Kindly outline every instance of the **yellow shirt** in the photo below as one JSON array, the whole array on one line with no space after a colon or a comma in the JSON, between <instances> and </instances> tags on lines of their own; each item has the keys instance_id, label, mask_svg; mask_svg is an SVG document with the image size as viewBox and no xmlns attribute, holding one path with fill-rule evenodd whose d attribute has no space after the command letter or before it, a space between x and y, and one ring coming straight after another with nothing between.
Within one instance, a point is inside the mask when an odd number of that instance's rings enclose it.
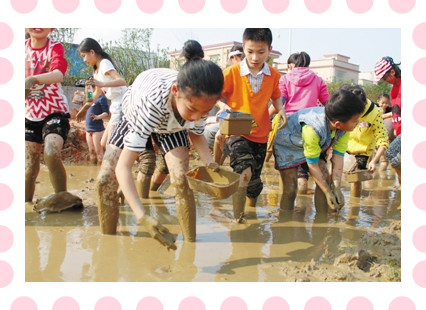
<instances>
[{"instance_id":1,"label":"yellow shirt","mask_svg":"<svg viewBox=\"0 0 426 310\"><path fill-rule=\"evenodd\" d=\"M302 128L302 138L304 142L303 146L304 150L304 154L306 158L308 164L313 164L318 162L320 155L322 151L320 145L319 146L320 138L316 133L311 126L305 124ZM349 132L346 132L341 138L337 140L332 144L333 150L333 154L337 154L343 156L346 151L348 143ZM334 138L336 132L334 129L331 133L331 137Z\"/></svg>"}]
</instances>

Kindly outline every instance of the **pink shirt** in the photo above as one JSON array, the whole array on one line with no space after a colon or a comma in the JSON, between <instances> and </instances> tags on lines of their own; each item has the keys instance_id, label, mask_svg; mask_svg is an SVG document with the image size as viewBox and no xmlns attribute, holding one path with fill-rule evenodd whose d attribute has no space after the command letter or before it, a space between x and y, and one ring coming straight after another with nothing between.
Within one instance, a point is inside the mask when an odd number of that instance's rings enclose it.
<instances>
[{"instance_id":1,"label":"pink shirt","mask_svg":"<svg viewBox=\"0 0 426 310\"><path fill-rule=\"evenodd\" d=\"M285 101L284 108L287 115L289 115L305 108L316 107L319 103L324 104L329 99L329 95L326 83L310 69L305 67L295 67L291 72L281 77L279 83L279 87L282 95Z\"/></svg>"}]
</instances>

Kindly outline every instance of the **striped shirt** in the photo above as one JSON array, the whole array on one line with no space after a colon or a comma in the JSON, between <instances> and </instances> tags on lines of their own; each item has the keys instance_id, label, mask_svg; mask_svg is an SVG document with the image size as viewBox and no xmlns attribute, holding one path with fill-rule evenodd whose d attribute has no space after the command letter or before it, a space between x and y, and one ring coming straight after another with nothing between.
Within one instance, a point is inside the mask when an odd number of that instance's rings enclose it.
<instances>
[{"instance_id":1,"label":"striped shirt","mask_svg":"<svg viewBox=\"0 0 426 310\"><path fill-rule=\"evenodd\" d=\"M255 75L251 72L247 64L246 59L244 59L244 60L240 62L240 71L241 76L245 76L247 75L249 80L252 91L255 93L259 92L263 79L264 75L266 75L270 76L271 74L269 67L265 62L261 70Z\"/></svg>"},{"instance_id":2,"label":"striped shirt","mask_svg":"<svg viewBox=\"0 0 426 310\"><path fill-rule=\"evenodd\" d=\"M129 123L130 129L124 140L125 148L143 150L147 141L150 137L151 133L166 134L173 133L188 129L195 134L202 135L204 131L207 115L198 121L194 122L189 122L182 119L178 115L176 117L171 104L170 95L170 91L173 84L177 79L178 72L174 70L162 68L146 70L140 74L126 92L123 98L122 105L123 117Z\"/></svg>"}]
</instances>

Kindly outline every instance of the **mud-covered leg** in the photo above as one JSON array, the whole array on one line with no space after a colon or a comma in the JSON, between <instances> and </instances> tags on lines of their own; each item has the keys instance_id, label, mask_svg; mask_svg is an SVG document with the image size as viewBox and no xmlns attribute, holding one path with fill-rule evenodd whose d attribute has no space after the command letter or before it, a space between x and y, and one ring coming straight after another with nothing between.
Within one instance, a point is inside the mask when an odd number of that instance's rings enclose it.
<instances>
[{"instance_id":1,"label":"mud-covered leg","mask_svg":"<svg viewBox=\"0 0 426 310\"><path fill-rule=\"evenodd\" d=\"M353 182L351 185L351 196L356 197L360 197L362 188L362 183L360 182Z\"/></svg>"},{"instance_id":2,"label":"mud-covered leg","mask_svg":"<svg viewBox=\"0 0 426 310\"><path fill-rule=\"evenodd\" d=\"M161 154L157 154L156 156L155 169L151 179L151 183L150 188L151 190L156 191L160 186L163 182L169 173L168 169L163 156Z\"/></svg>"},{"instance_id":3,"label":"mud-covered leg","mask_svg":"<svg viewBox=\"0 0 426 310\"><path fill-rule=\"evenodd\" d=\"M102 234L115 234L119 217L119 209L117 189L118 189L118 183L115 174L115 168L121 151L122 150L112 145L108 145L106 150L97 180L97 189L99 201L98 215L99 217L99 222Z\"/></svg>"},{"instance_id":4,"label":"mud-covered leg","mask_svg":"<svg viewBox=\"0 0 426 310\"><path fill-rule=\"evenodd\" d=\"M280 209L285 210L293 210L296 197L297 193L297 167L280 170L280 174L282 187L282 194L280 202Z\"/></svg>"},{"instance_id":5,"label":"mud-covered leg","mask_svg":"<svg viewBox=\"0 0 426 310\"><path fill-rule=\"evenodd\" d=\"M32 202L35 190L35 184L40 168L40 158L41 144L33 142L26 141L25 144L25 202Z\"/></svg>"},{"instance_id":6,"label":"mud-covered leg","mask_svg":"<svg viewBox=\"0 0 426 310\"><path fill-rule=\"evenodd\" d=\"M237 191L234 193L232 198L233 202L233 212L234 218L238 223L242 223L244 218L247 192L247 188L252 175L251 167L248 167L241 173L239 186Z\"/></svg>"},{"instance_id":7,"label":"mud-covered leg","mask_svg":"<svg viewBox=\"0 0 426 310\"><path fill-rule=\"evenodd\" d=\"M177 214L182 231L184 241L193 242L196 240L196 214L195 201L193 193L189 186L186 175L189 165L189 160L188 149L185 147L178 147L168 152L165 156L166 163L170 172L170 177L171 185L175 187L175 194Z\"/></svg>"},{"instance_id":8,"label":"mud-covered leg","mask_svg":"<svg viewBox=\"0 0 426 310\"><path fill-rule=\"evenodd\" d=\"M328 206L327 199L324 193L318 185L317 183L315 187L314 199L314 203L316 210L317 214L318 213L328 212ZM330 174L328 169L327 164L324 160L319 160L318 164L325 179L328 184L330 184Z\"/></svg>"},{"instance_id":9,"label":"mud-covered leg","mask_svg":"<svg viewBox=\"0 0 426 310\"><path fill-rule=\"evenodd\" d=\"M151 178L154 172L155 166L155 154L154 150L145 150L139 155L139 159L138 172L136 183L138 194L141 198L149 198L149 192L150 188Z\"/></svg>"},{"instance_id":10,"label":"mud-covered leg","mask_svg":"<svg viewBox=\"0 0 426 310\"><path fill-rule=\"evenodd\" d=\"M61 152L64 142L63 138L57 134L50 134L45 137L44 160L48 168L50 180L55 192L56 193L67 190L67 180L65 168L63 164L61 156Z\"/></svg>"}]
</instances>

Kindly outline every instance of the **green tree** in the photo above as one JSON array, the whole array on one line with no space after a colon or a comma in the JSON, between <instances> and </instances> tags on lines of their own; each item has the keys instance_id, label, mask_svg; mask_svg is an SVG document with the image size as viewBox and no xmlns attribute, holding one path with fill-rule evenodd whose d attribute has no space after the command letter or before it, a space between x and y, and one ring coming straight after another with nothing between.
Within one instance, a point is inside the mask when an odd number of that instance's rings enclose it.
<instances>
[{"instance_id":1,"label":"green tree","mask_svg":"<svg viewBox=\"0 0 426 310\"><path fill-rule=\"evenodd\" d=\"M364 85L360 85L364 88L367 98L374 102L376 102L379 96L380 95L384 93L389 93L391 88L391 87L388 83L381 81L377 84ZM343 84L356 85L350 81L336 81L334 82L328 82L327 84L327 88L330 95L339 89Z\"/></svg>"},{"instance_id":2,"label":"green tree","mask_svg":"<svg viewBox=\"0 0 426 310\"><path fill-rule=\"evenodd\" d=\"M154 49L151 45L151 41L153 29L151 28L126 28L122 30L122 35L120 39L113 42L107 42L106 44L102 44L106 52L110 55L117 67L119 72L129 85L130 85L141 72L151 68L163 67L168 68L170 63L168 53L168 49L161 48L157 45Z\"/></svg>"},{"instance_id":3,"label":"green tree","mask_svg":"<svg viewBox=\"0 0 426 310\"><path fill-rule=\"evenodd\" d=\"M65 54L65 58L67 59L68 65L67 73L64 78L62 85L69 86L74 86L76 81L86 78L92 74L92 70L87 65L83 65L74 61L75 58L76 48L75 44L73 44L75 33L81 28L56 28L50 35L50 39L60 42L64 46ZM70 74L70 72L79 72L79 75L74 74Z\"/></svg>"}]
</instances>

